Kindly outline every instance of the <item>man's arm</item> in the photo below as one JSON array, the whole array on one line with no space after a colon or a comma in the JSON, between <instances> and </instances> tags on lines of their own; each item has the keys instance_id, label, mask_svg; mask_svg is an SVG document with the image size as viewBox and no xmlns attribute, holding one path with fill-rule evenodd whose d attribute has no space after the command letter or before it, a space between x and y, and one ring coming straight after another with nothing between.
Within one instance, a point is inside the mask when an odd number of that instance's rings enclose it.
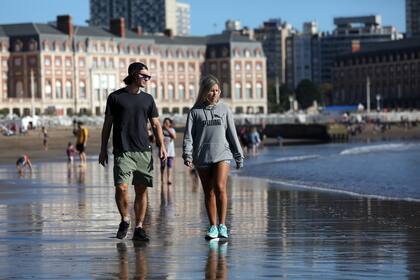
<instances>
[{"instance_id":1,"label":"man's arm","mask_svg":"<svg viewBox=\"0 0 420 280\"><path fill-rule=\"evenodd\" d=\"M155 132L156 130L157 143L160 149L160 158L162 159L166 159L167 155L163 140L163 133L158 116L150 119L150 122Z\"/></svg>"},{"instance_id":2,"label":"man's arm","mask_svg":"<svg viewBox=\"0 0 420 280\"><path fill-rule=\"evenodd\" d=\"M111 130L113 123L113 117L110 115L105 115L105 118L102 130L101 139L101 149L99 157L99 163L104 166L108 163L108 154L107 150L108 142L110 136Z\"/></svg>"}]
</instances>

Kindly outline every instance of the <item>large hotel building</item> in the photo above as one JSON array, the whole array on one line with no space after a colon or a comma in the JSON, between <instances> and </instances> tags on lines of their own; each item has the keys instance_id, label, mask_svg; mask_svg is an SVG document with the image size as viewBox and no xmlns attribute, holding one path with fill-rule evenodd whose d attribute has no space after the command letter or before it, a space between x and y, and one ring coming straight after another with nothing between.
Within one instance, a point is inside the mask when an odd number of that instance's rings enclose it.
<instances>
[{"instance_id":1,"label":"large hotel building","mask_svg":"<svg viewBox=\"0 0 420 280\"><path fill-rule=\"evenodd\" d=\"M175 37L169 32L165 35L150 35L142 34L140 29L127 29L123 18L112 20L109 27L74 26L70 15L58 16L56 24L45 24L29 23L0 25L0 109L5 113L14 113L18 115L43 114L71 115L80 113L98 115L103 114L108 94L123 86L122 81L127 74L128 64L139 60L147 65L152 76L147 92L154 96L160 112L170 114L186 113L192 105L198 92L201 75L210 73L216 75L221 81L224 100L235 113L267 113L266 72L266 59L260 43L234 32L226 31L220 34L200 37Z\"/></svg>"}]
</instances>

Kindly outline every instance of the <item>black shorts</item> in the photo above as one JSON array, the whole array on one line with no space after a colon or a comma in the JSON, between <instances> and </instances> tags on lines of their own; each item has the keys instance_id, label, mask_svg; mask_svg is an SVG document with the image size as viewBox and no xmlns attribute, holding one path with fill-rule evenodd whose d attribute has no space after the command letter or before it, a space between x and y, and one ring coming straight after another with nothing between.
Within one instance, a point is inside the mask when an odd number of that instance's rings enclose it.
<instances>
[{"instance_id":1,"label":"black shorts","mask_svg":"<svg viewBox=\"0 0 420 280\"><path fill-rule=\"evenodd\" d=\"M85 151L85 146L82 144L76 144L76 150L80 153L81 153Z\"/></svg>"}]
</instances>

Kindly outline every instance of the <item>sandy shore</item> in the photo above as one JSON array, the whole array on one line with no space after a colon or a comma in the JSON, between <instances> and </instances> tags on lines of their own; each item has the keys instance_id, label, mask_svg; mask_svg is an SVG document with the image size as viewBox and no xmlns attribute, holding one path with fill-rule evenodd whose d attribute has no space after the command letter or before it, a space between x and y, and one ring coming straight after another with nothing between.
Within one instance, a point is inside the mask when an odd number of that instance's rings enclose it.
<instances>
[{"instance_id":1,"label":"sandy shore","mask_svg":"<svg viewBox=\"0 0 420 280\"><path fill-rule=\"evenodd\" d=\"M0 279L46 278L51 279L278 279L420 279L420 205L416 203L377 200L331 193L292 189L262 180L230 176L228 188L229 198L227 223L230 228L230 239L226 242L206 242L203 235L208 224L204 206L203 195L197 179L177 160L174 171L174 185L157 185L149 191L149 206L145 226L152 239L148 244L131 242L132 228L127 239L121 241L114 238L119 219L114 200L114 190L112 186L112 165L105 169L91 160L85 170L62 162L37 162L33 173L19 178L12 166L0 165ZM133 191L130 187L130 206L132 207Z\"/></svg>"}]
</instances>

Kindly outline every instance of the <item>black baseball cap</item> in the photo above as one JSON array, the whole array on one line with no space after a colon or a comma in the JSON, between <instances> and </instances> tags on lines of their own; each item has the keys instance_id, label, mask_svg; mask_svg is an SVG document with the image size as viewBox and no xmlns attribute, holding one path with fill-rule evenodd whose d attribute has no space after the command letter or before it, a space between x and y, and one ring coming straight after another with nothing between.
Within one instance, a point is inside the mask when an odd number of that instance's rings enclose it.
<instances>
[{"instance_id":1,"label":"black baseball cap","mask_svg":"<svg viewBox=\"0 0 420 280\"><path fill-rule=\"evenodd\" d=\"M131 63L128 68L128 76L123 80L127 83L125 84L129 84L131 80L131 77L135 76L137 74L142 70L144 69L148 70L147 66L144 64L140 62L133 62L135 63Z\"/></svg>"}]
</instances>

